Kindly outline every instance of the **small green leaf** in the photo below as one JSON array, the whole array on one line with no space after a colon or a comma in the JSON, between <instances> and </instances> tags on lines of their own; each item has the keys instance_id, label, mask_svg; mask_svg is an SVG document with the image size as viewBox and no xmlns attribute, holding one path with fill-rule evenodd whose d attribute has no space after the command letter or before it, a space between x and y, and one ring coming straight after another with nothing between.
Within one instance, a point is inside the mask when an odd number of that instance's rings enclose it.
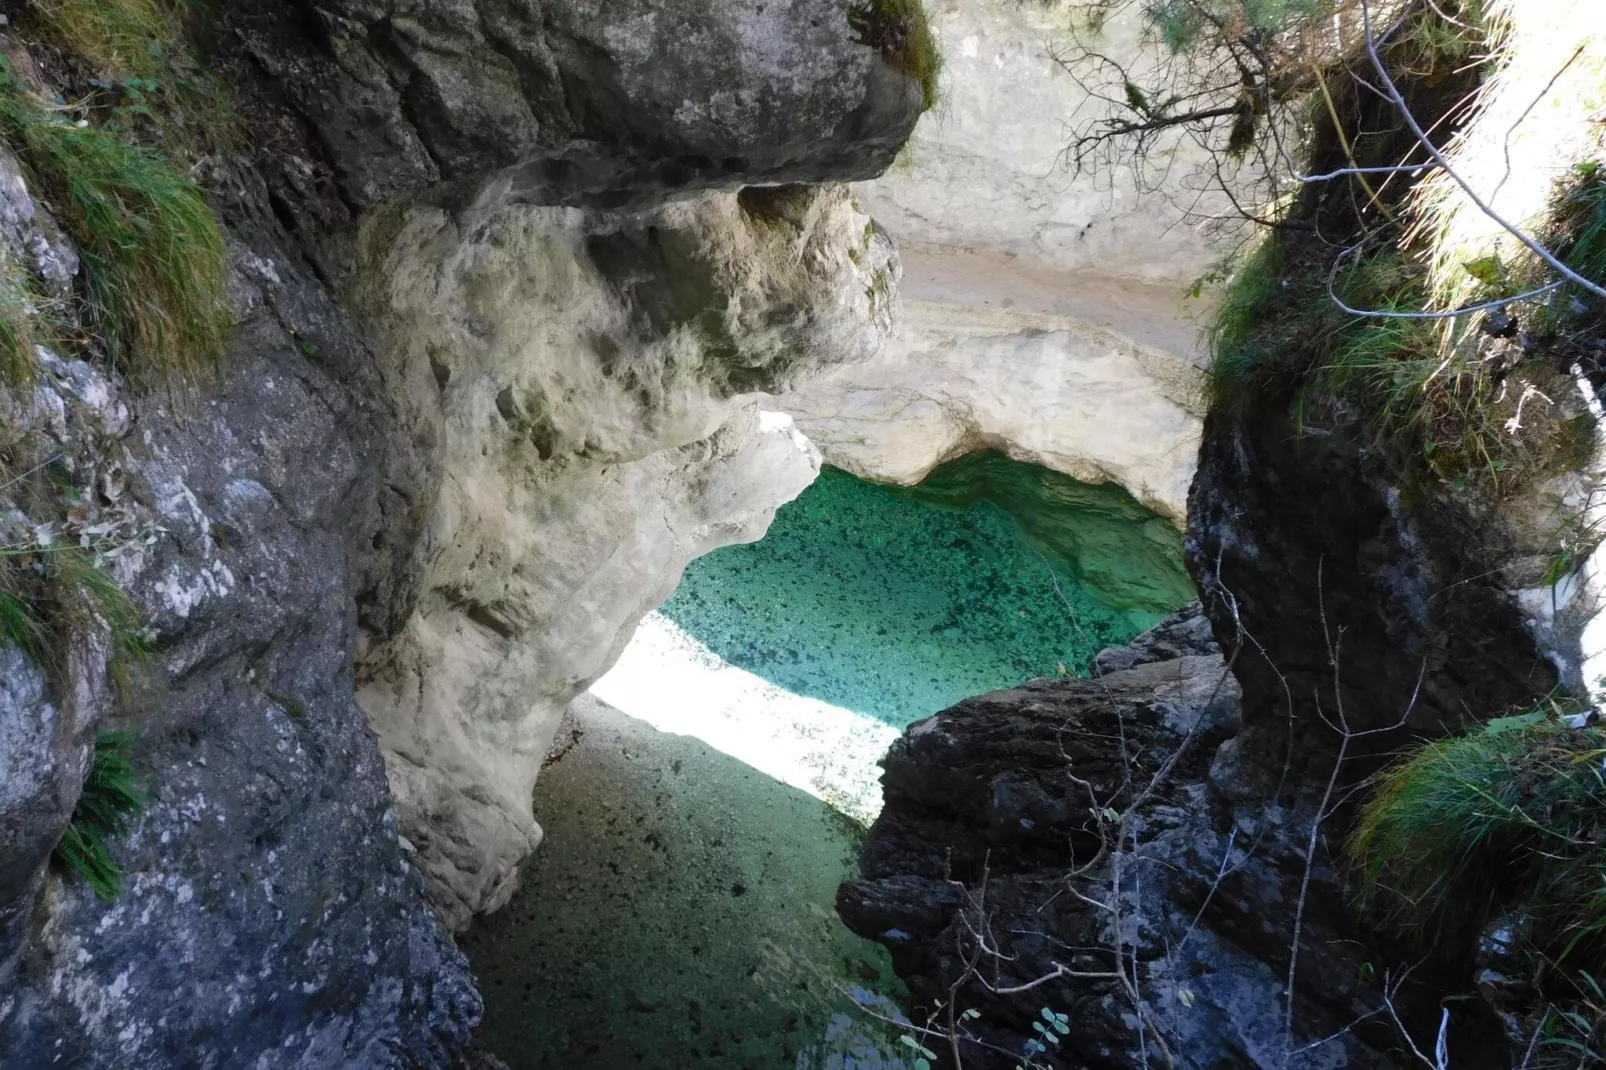
<instances>
[{"instance_id":1,"label":"small green leaf","mask_svg":"<svg viewBox=\"0 0 1606 1070\"><path fill-rule=\"evenodd\" d=\"M1492 287L1500 284L1502 273L1500 261L1497 257L1491 255L1483 257L1464 263L1463 267L1471 277Z\"/></svg>"},{"instance_id":2,"label":"small green leaf","mask_svg":"<svg viewBox=\"0 0 1606 1070\"><path fill-rule=\"evenodd\" d=\"M1191 1007L1194 1005L1196 998L1195 994L1189 989L1185 987L1179 989L1177 994L1179 1000L1184 1007Z\"/></svg>"},{"instance_id":3,"label":"small green leaf","mask_svg":"<svg viewBox=\"0 0 1606 1070\"><path fill-rule=\"evenodd\" d=\"M1484 733L1490 735L1497 735L1505 732L1517 730L1532 725L1542 723L1546 720L1547 716L1544 711L1534 711L1526 714L1496 718L1484 723Z\"/></svg>"},{"instance_id":4,"label":"small green leaf","mask_svg":"<svg viewBox=\"0 0 1606 1070\"><path fill-rule=\"evenodd\" d=\"M1140 87L1128 80L1124 86L1127 103L1132 110L1146 117L1150 114L1150 107L1146 98Z\"/></svg>"}]
</instances>

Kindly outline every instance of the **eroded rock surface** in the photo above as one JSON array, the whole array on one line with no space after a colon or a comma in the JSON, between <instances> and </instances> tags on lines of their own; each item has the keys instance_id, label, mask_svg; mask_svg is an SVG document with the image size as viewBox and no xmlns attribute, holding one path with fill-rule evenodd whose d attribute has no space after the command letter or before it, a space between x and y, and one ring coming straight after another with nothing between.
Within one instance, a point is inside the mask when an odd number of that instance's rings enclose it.
<instances>
[{"instance_id":1,"label":"eroded rock surface","mask_svg":"<svg viewBox=\"0 0 1606 1070\"><path fill-rule=\"evenodd\" d=\"M688 561L720 545L759 538L779 505L800 493L818 471L818 454L782 415L757 410L754 393L779 390L817 368L861 358L878 348L891 324L898 268L892 248L841 186L710 195L641 213L609 214L562 208L508 207L470 228L430 206L408 209L368 233L361 299L392 364L392 389L402 391L435 444L441 481L417 507L428 519L414 558L419 595L393 635L372 638L360 656L361 698L386 749L405 834L420 850L442 909L455 925L506 901L520 860L540 841L528 800L563 707L612 664L640 618L669 595Z\"/></svg>"},{"instance_id":2,"label":"eroded rock surface","mask_svg":"<svg viewBox=\"0 0 1606 1070\"><path fill-rule=\"evenodd\" d=\"M1110 11L1097 32L1089 32L1086 11L1074 0L1019 4L1003 0L934 0L928 5L944 57L941 102L919 124L897 166L860 189L876 217L902 240L948 248L993 251L1021 263L1071 272L1090 271L1104 277L1167 283L1196 276L1214 257L1198 227L1202 220L1231 210L1225 198L1196 181L1195 169L1208 165L1208 155L1186 138L1175 139L1148 167L1088 169L1079 175L1066 151L1074 128L1105 109L1054 57L1071 52L1073 27L1088 46L1117 59L1133 58L1139 67L1160 58L1152 42L1142 42L1143 12L1132 8Z\"/></svg>"},{"instance_id":3,"label":"eroded rock surface","mask_svg":"<svg viewBox=\"0 0 1606 1070\"><path fill-rule=\"evenodd\" d=\"M945 59L942 102L921 120L903 156L885 175L855 187L873 215L898 240L905 263L904 318L881 357L847 368L781 401L832 463L869 479L909 484L962 453L988 447L1088 482L1119 484L1182 528L1203 415L1196 327L1183 295L1217 255L1198 223L1220 207L1190 187L1192 172L1205 158L1189 144L1164 153L1167 170L1076 172L1064 157L1071 126L1102 108L1056 60L1079 17L1068 2L1018 4L992 0L947 0L929 5ZM1140 11L1113 14L1093 42L1101 52L1146 63L1138 33Z\"/></svg>"},{"instance_id":4,"label":"eroded rock surface","mask_svg":"<svg viewBox=\"0 0 1606 1070\"><path fill-rule=\"evenodd\" d=\"M875 359L842 367L780 400L830 462L871 480L916 484L942 463L976 450L994 449L1087 483L1115 483L1178 526L1183 525L1200 430L1202 373L1195 362L1193 330L1180 321L1180 287L1027 269L1002 257L904 244L903 315L888 347Z\"/></svg>"}]
</instances>

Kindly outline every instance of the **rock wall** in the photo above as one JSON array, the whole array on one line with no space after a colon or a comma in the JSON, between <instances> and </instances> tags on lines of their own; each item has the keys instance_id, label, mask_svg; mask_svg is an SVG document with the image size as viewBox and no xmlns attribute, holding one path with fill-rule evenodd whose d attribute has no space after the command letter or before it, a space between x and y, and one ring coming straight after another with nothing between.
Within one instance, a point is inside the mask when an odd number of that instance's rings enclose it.
<instances>
[{"instance_id":1,"label":"rock wall","mask_svg":"<svg viewBox=\"0 0 1606 1070\"><path fill-rule=\"evenodd\" d=\"M1201 222L1226 207L1189 187L1202 155L1184 145L1167 154L1167 170L1077 174L1065 165L1069 123L1101 106L1058 61L1080 17L1069 2L1015 4L1009 0L935 0L929 6L945 59L941 102L922 118L903 156L884 176L856 187L867 208L898 242L905 262L905 317L882 358L845 369L781 403L832 463L870 479L909 484L960 453L989 447L1089 482L1115 482L1182 527L1202 417L1193 311L1183 306L1188 285L1216 258ZM1113 15L1094 41L1113 56L1142 56L1138 11Z\"/></svg>"},{"instance_id":2,"label":"rock wall","mask_svg":"<svg viewBox=\"0 0 1606 1070\"><path fill-rule=\"evenodd\" d=\"M236 328L217 377L143 395L123 387L92 343L76 359L49 354L38 389L6 398L6 424L65 467L84 504L71 529L115 521L118 577L146 614L153 680L116 697L106 685L107 648L87 646L54 676L6 649L0 724L0 1050L7 1065L332 1067L448 1066L461 1055L481 1011L471 977L443 927L505 900L514 863L536 843L528 791L564 700L606 668L638 617L668 592L685 560L723 542L758 536L775 506L811 480L819 461L805 441L754 399L877 346L896 304L897 258L843 188L774 185L869 178L891 160L919 114L921 88L852 29L843 0L749 8L719 2L376 5L334 1L225 6L209 29L250 151L198 164L229 231ZM97 730L129 728L152 802L113 852L128 874L113 904L45 864L78 796ZM0 234L45 294L71 287L77 262L10 168ZM45 98L79 99L76 64L34 65L25 42L5 41L12 68Z\"/></svg>"},{"instance_id":3,"label":"rock wall","mask_svg":"<svg viewBox=\"0 0 1606 1070\"><path fill-rule=\"evenodd\" d=\"M639 619L671 593L686 563L714 547L761 537L776 508L808 486L818 471L818 454L782 414L761 412L750 398L829 364L863 358L879 347L892 321L898 270L895 253L842 187L715 194L633 214L512 206L466 224L433 207L413 207L375 221L365 232L357 290L372 330L392 362L392 382L426 418L441 471L417 553L418 601L393 635L370 637L359 657L360 698L382 740L404 830L424 860L437 903L455 926L507 900L519 862L540 842L529 799L540 763L566 704L612 665Z\"/></svg>"},{"instance_id":4,"label":"rock wall","mask_svg":"<svg viewBox=\"0 0 1606 1070\"><path fill-rule=\"evenodd\" d=\"M134 396L100 366L43 351L37 384L6 400L9 449L28 449L77 491L80 514L56 537L106 542L117 578L144 609L152 680L113 688L104 638L74 647L45 673L8 645L1 674L4 783L0 796L0 1060L9 1066L445 1066L467 1043L481 1008L467 964L422 898L422 884L400 845L380 751L353 696L352 550L376 525L374 426L341 374L360 382L369 354L304 264L262 232L239 228L231 281L239 321L224 372L195 397ZM134 733L133 757L150 802L114 855L126 873L119 899L103 903L84 882L45 865L78 798L97 732L113 727ZM6 250L42 277L78 259L19 178L5 185L5 214L27 240ZM17 545L19 515L7 514L6 544Z\"/></svg>"},{"instance_id":5,"label":"rock wall","mask_svg":"<svg viewBox=\"0 0 1606 1070\"><path fill-rule=\"evenodd\" d=\"M951 1003L964 1067L1013 1067L1028 1059L1044 1009L1067 1016L1071 1031L1034 1062L1053 1067L1135 1067L1163 1058L1180 1067L1399 1066L1344 1028L1369 990L1357 984L1359 951L1329 911L1341 899L1329 870L1317 873L1306 923L1313 934L1292 1046L1317 1042L1309 1058L1286 1062L1281 993L1297 896L1278 894L1283 869L1299 872L1301 810L1261 814L1233 803L1230 782L1212 769L1211 754L1240 728L1237 690L1195 607L1127 646L1100 655L1114 669L1096 680L1045 680L967 700L911 727L885 760L886 808L862 848L860 878L843 884L836 905L849 928L888 947L919 1008L943 1008L936 1027L944 1031Z\"/></svg>"}]
</instances>

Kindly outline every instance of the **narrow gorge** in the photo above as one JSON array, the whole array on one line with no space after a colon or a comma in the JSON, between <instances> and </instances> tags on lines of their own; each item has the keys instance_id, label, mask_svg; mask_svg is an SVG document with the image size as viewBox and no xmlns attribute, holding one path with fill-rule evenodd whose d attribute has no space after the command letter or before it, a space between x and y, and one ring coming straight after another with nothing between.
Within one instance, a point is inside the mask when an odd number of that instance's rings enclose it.
<instances>
[{"instance_id":1,"label":"narrow gorge","mask_svg":"<svg viewBox=\"0 0 1606 1070\"><path fill-rule=\"evenodd\" d=\"M185 0L0 0L0 1068L1050 1070L1545 1070L1606 1065L1606 801L1599 426L1606 364L1606 15L1587 0Z\"/></svg>"}]
</instances>

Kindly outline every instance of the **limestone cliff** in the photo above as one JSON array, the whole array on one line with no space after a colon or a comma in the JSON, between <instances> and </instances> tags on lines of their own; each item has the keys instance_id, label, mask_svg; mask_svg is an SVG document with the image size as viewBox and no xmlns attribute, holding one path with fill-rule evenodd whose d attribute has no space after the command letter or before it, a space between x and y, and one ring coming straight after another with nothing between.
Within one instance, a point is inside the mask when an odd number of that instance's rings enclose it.
<instances>
[{"instance_id":1,"label":"limestone cliff","mask_svg":"<svg viewBox=\"0 0 1606 1070\"><path fill-rule=\"evenodd\" d=\"M565 705L611 666L640 618L670 594L686 563L716 546L759 538L778 506L810 484L818 470L818 454L780 414L761 412L750 399L831 364L862 358L878 349L891 322L898 272L892 247L841 187L716 194L640 212L618 213L512 206L468 224L431 207L408 208L365 230L357 290L372 336L392 361L391 383L435 443L439 482L419 506L428 515L416 550L418 598L391 635L367 635L358 659L360 699L382 741L403 826L431 879L435 900L455 926L507 901L518 864L540 840L530 809L530 792Z\"/></svg>"},{"instance_id":2,"label":"limestone cliff","mask_svg":"<svg viewBox=\"0 0 1606 1070\"><path fill-rule=\"evenodd\" d=\"M884 176L856 187L867 208L899 243L905 264L904 318L880 358L854 364L780 401L831 463L875 480L913 484L942 462L978 448L992 448L1090 483L1116 483L1182 527L1203 412L1194 312L1182 298L1215 257L1203 226L1225 198L1198 195L1193 170L1207 159L1196 147L1181 144L1167 154L1167 168L1111 174L1076 173L1066 162L1066 132L1073 117L1098 104L1056 59L1081 13L1067 2L1019 4L992 0L944 0L929 6L946 61L940 105L922 118L905 152ZM1126 10L1109 18L1096 39L1101 50L1124 59L1151 57L1153 44L1141 40L1140 11Z\"/></svg>"}]
</instances>

